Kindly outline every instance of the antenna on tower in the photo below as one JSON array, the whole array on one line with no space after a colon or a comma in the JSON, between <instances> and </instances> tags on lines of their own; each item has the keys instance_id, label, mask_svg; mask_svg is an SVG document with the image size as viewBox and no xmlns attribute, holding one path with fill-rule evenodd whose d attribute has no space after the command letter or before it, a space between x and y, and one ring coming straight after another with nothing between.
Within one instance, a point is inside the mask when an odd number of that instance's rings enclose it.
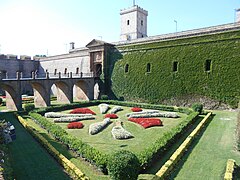
<instances>
[{"instance_id":1,"label":"antenna on tower","mask_svg":"<svg viewBox=\"0 0 240 180\"><path fill-rule=\"evenodd\" d=\"M135 6L135 0L133 0L133 6Z\"/></svg>"}]
</instances>

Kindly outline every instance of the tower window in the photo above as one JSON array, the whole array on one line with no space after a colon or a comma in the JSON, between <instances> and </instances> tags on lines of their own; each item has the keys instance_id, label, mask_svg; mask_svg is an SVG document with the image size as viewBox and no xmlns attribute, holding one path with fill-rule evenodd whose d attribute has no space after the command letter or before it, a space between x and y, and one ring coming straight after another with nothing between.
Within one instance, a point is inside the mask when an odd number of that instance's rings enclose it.
<instances>
[{"instance_id":1,"label":"tower window","mask_svg":"<svg viewBox=\"0 0 240 180\"><path fill-rule=\"evenodd\" d=\"M65 74L67 74L67 68L65 68L64 73Z\"/></svg>"},{"instance_id":2,"label":"tower window","mask_svg":"<svg viewBox=\"0 0 240 180\"><path fill-rule=\"evenodd\" d=\"M149 63L148 62L146 71L147 73L151 72L151 64Z\"/></svg>"},{"instance_id":3,"label":"tower window","mask_svg":"<svg viewBox=\"0 0 240 180\"><path fill-rule=\"evenodd\" d=\"M58 74L57 73L57 69L54 70L54 75Z\"/></svg>"},{"instance_id":4,"label":"tower window","mask_svg":"<svg viewBox=\"0 0 240 180\"><path fill-rule=\"evenodd\" d=\"M125 73L128 73L129 71L129 64L126 64L125 67Z\"/></svg>"},{"instance_id":5,"label":"tower window","mask_svg":"<svg viewBox=\"0 0 240 180\"><path fill-rule=\"evenodd\" d=\"M143 20L141 20L141 24L143 27Z\"/></svg>"},{"instance_id":6,"label":"tower window","mask_svg":"<svg viewBox=\"0 0 240 180\"><path fill-rule=\"evenodd\" d=\"M79 74L79 68L77 66L76 70L76 74Z\"/></svg>"},{"instance_id":7,"label":"tower window","mask_svg":"<svg viewBox=\"0 0 240 180\"><path fill-rule=\"evenodd\" d=\"M211 60L206 60L205 65L205 71L210 71L211 69Z\"/></svg>"},{"instance_id":8,"label":"tower window","mask_svg":"<svg viewBox=\"0 0 240 180\"><path fill-rule=\"evenodd\" d=\"M130 20L127 20L127 25L130 25Z\"/></svg>"},{"instance_id":9,"label":"tower window","mask_svg":"<svg viewBox=\"0 0 240 180\"><path fill-rule=\"evenodd\" d=\"M174 61L176 62L173 62L173 72L177 72L178 70L178 62Z\"/></svg>"}]
</instances>

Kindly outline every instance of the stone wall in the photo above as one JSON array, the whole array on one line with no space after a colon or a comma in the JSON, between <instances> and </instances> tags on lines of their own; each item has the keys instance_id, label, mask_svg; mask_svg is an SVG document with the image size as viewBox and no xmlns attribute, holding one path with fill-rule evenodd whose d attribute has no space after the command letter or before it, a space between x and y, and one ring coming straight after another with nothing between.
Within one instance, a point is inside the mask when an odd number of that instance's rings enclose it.
<instances>
[{"instance_id":1,"label":"stone wall","mask_svg":"<svg viewBox=\"0 0 240 180\"><path fill-rule=\"evenodd\" d=\"M90 59L89 55L88 48L85 48L77 51L74 51L68 54L65 54L56 56L48 57L40 59L40 63L39 74L42 75L46 73L46 70L51 75L49 76L58 74L60 71L62 76L71 72L72 72L73 76L76 75L80 74L81 72L85 74L85 75L89 74L90 76Z\"/></svg>"}]
</instances>

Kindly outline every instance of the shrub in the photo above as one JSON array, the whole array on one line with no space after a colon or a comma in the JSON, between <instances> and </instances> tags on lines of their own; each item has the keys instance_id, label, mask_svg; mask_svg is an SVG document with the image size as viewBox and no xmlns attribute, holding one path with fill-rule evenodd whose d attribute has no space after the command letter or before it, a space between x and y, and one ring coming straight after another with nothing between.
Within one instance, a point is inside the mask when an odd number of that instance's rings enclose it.
<instances>
[{"instance_id":1,"label":"shrub","mask_svg":"<svg viewBox=\"0 0 240 180\"><path fill-rule=\"evenodd\" d=\"M90 109L88 108L76 108L74 109L71 111L70 110L70 114L90 114L95 115L97 114Z\"/></svg>"},{"instance_id":2,"label":"shrub","mask_svg":"<svg viewBox=\"0 0 240 180\"><path fill-rule=\"evenodd\" d=\"M113 154L109 159L108 164L107 166L110 177L114 180L122 180L129 179L133 180L137 179L139 171L140 171L140 164L138 159L132 152L124 150L122 150Z\"/></svg>"},{"instance_id":3,"label":"shrub","mask_svg":"<svg viewBox=\"0 0 240 180\"><path fill-rule=\"evenodd\" d=\"M134 112L138 112L142 111L142 108L136 107L134 107L130 109Z\"/></svg>"},{"instance_id":4,"label":"shrub","mask_svg":"<svg viewBox=\"0 0 240 180\"><path fill-rule=\"evenodd\" d=\"M84 125L80 122L72 122L68 124L67 127L69 129L79 129L83 128Z\"/></svg>"},{"instance_id":5,"label":"shrub","mask_svg":"<svg viewBox=\"0 0 240 180\"><path fill-rule=\"evenodd\" d=\"M31 111L34 109L35 109L35 105L31 103L27 103L29 104L24 104L24 109L26 112L30 112Z\"/></svg>"},{"instance_id":6,"label":"shrub","mask_svg":"<svg viewBox=\"0 0 240 180\"><path fill-rule=\"evenodd\" d=\"M107 114L103 117L113 119L117 119L119 117L115 114Z\"/></svg>"},{"instance_id":7,"label":"shrub","mask_svg":"<svg viewBox=\"0 0 240 180\"><path fill-rule=\"evenodd\" d=\"M101 95L101 100L108 100L108 98L109 100L108 95Z\"/></svg>"},{"instance_id":8,"label":"shrub","mask_svg":"<svg viewBox=\"0 0 240 180\"><path fill-rule=\"evenodd\" d=\"M197 112L201 113L203 109L203 105L199 103L195 103L193 104L192 105L192 109L196 112Z\"/></svg>"},{"instance_id":9,"label":"shrub","mask_svg":"<svg viewBox=\"0 0 240 180\"><path fill-rule=\"evenodd\" d=\"M3 100L0 96L0 106L3 102Z\"/></svg>"}]
</instances>

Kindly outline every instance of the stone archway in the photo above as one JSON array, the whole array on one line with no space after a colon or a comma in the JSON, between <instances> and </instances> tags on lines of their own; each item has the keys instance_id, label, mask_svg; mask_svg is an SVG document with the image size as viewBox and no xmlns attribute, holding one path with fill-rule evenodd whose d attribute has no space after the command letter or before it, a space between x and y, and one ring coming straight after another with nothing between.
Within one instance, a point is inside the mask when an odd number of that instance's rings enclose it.
<instances>
[{"instance_id":1,"label":"stone archway","mask_svg":"<svg viewBox=\"0 0 240 180\"><path fill-rule=\"evenodd\" d=\"M50 88L42 85L42 84L35 82L31 84L33 88L34 94L34 103L36 107L46 107L50 105Z\"/></svg>"},{"instance_id":2,"label":"stone archway","mask_svg":"<svg viewBox=\"0 0 240 180\"><path fill-rule=\"evenodd\" d=\"M22 110L22 102L21 93L21 89L15 88L9 85L8 85L5 84L0 87L5 91L6 95L6 105L7 109L13 110L15 111Z\"/></svg>"},{"instance_id":3,"label":"stone archway","mask_svg":"<svg viewBox=\"0 0 240 180\"><path fill-rule=\"evenodd\" d=\"M54 83L56 87L56 91L57 99L58 102L68 103L72 103L73 101L73 95L72 86L69 85L61 81L57 81L59 82Z\"/></svg>"},{"instance_id":4,"label":"stone archway","mask_svg":"<svg viewBox=\"0 0 240 180\"><path fill-rule=\"evenodd\" d=\"M81 81L76 82L75 85L75 97L77 101L84 100L84 101L88 101L90 100L89 96L89 92L90 90L88 85L87 82L81 80Z\"/></svg>"}]
</instances>

